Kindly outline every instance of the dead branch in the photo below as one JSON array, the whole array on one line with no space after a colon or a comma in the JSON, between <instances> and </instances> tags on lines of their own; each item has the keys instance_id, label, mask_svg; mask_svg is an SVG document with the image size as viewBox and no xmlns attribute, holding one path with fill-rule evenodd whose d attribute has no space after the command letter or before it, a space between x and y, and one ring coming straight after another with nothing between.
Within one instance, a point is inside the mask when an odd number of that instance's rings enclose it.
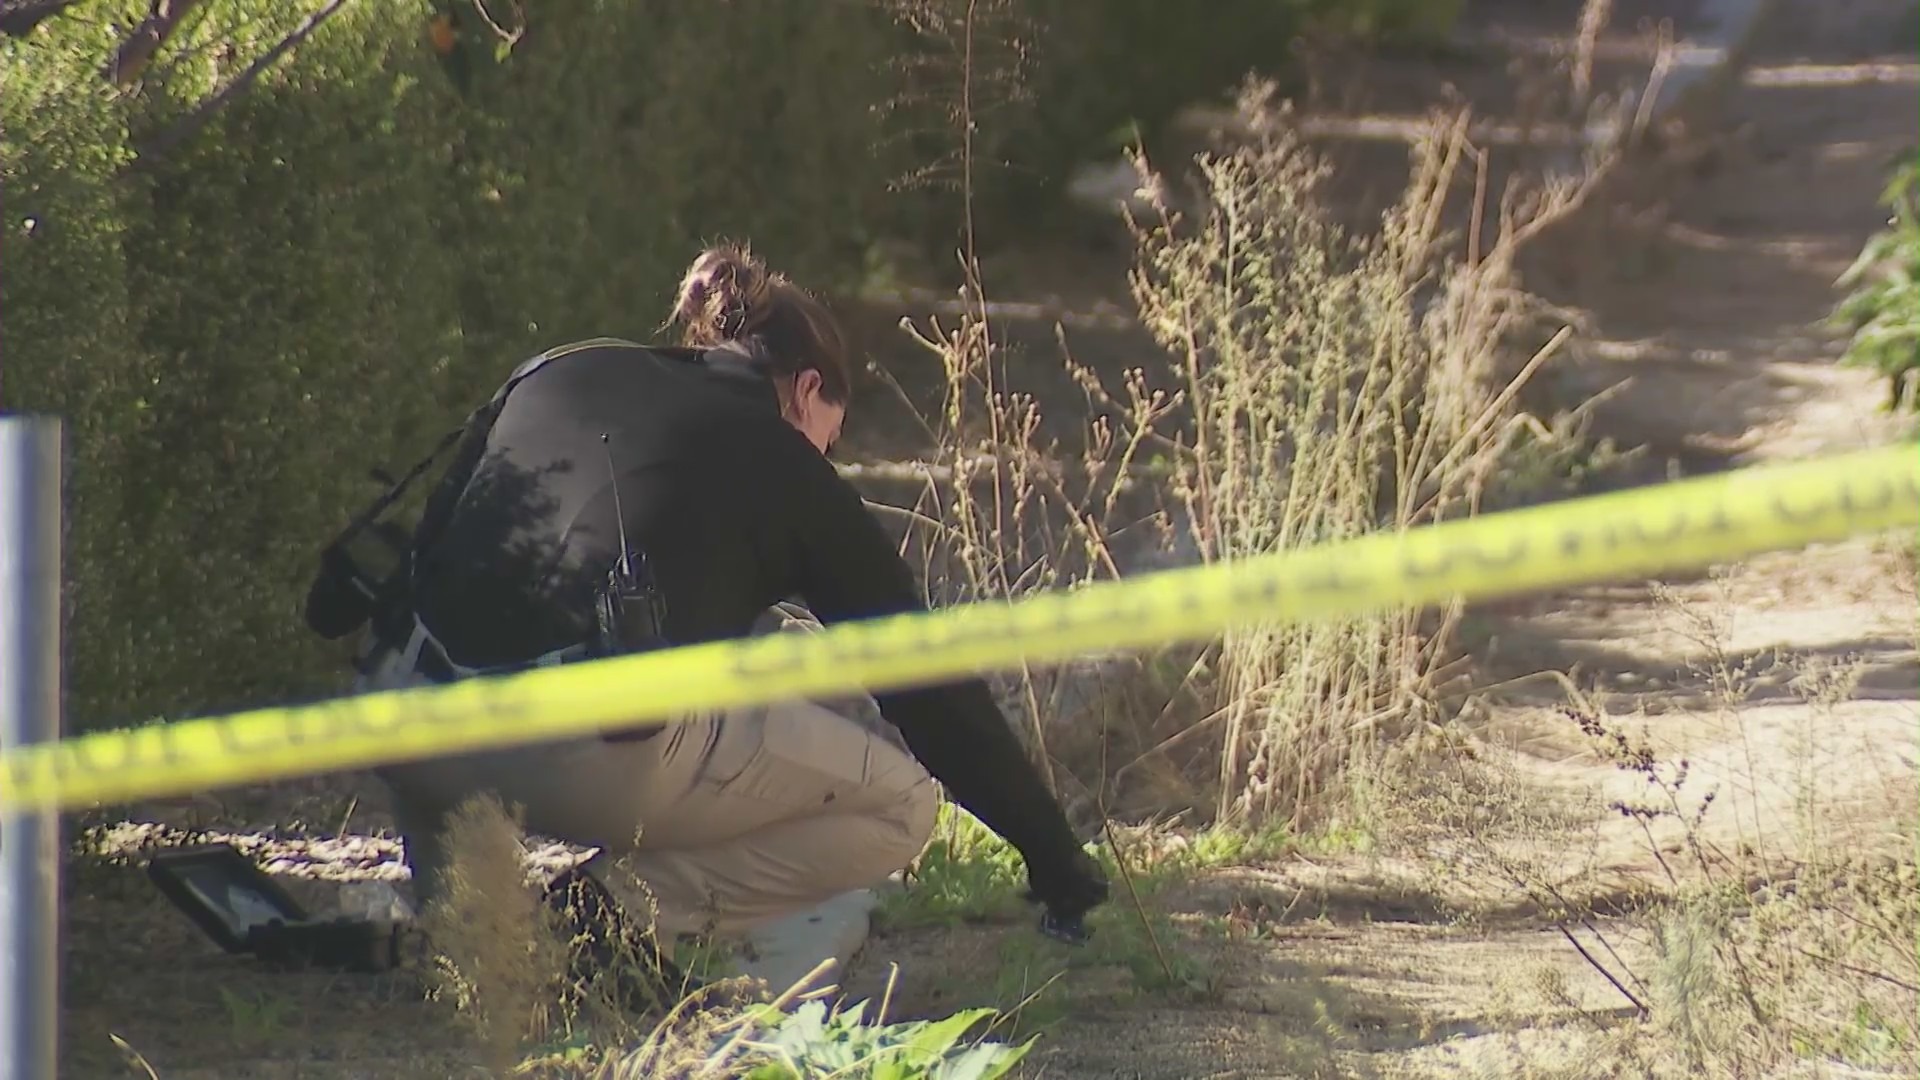
<instances>
[{"instance_id":1,"label":"dead branch","mask_svg":"<svg viewBox=\"0 0 1920 1080\"><path fill-rule=\"evenodd\" d=\"M1628 1001L1642 1018L1650 1016L1650 1010L1642 1001L1629 991L1623 983L1603 964L1588 951L1571 932L1564 923L1555 923L1558 930L1592 968L1599 973Z\"/></svg>"},{"instance_id":2,"label":"dead branch","mask_svg":"<svg viewBox=\"0 0 1920 1080\"><path fill-rule=\"evenodd\" d=\"M154 166L170 152L197 134L222 107L248 89L270 67L305 40L346 4L348 0L330 0L327 6L312 14L284 38L261 56L231 82L143 146L133 167L137 170Z\"/></svg>"},{"instance_id":3,"label":"dead branch","mask_svg":"<svg viewBox=\"0 0 1920 1080\"><path fill-rule=\"evenodd\" d=\"M103 72L103 78L120 88L130 86L143 75L153 58L168 39L197 5L200 0L151 0L147 17L117 49Z\"/></svg>"},{"instance_id":4,"label":"dead branch","mask_svg":"<svg viewBox=\"0 0 1920 1080\"><path fill-rule=\"evenodd\" d=\"M473 5L484 23L500 40L510 47L517 44L523 37L527 29L526 13L520 0L511 0L510 7L513 12L513 27L509 29L493 17L487 6L486 0L473 0Z\"/></svg>"}]
</instances>

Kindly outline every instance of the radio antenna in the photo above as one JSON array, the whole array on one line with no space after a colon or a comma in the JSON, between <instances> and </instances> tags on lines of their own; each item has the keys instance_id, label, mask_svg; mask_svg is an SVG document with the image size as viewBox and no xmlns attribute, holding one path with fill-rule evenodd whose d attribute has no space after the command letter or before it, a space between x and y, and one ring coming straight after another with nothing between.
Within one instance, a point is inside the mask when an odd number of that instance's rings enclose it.
<instances>
[{"instance_id":1,"label":"radio antenna","mask_svg":"<svg viewBox=\"0 0 1920 1080\"><path fill-rule=\"evenodd\" d=\"M630 550L624 528L624 516L618 489L618 474L611 453L608 433L602 432L600 438L608 467L616 515L616 526L620 549L619 565L623 576L630 577L633 572L630 555Z\"/></svg>"}]
</instances>

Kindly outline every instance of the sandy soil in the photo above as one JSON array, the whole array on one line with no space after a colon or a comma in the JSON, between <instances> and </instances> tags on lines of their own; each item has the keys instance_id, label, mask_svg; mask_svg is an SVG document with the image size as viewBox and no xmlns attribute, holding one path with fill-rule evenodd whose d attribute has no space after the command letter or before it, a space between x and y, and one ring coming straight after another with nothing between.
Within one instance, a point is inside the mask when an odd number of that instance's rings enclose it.
<instances>
[{"instance_id":1,"label":"sandy soil","mask_svg":"<svg viewBox=\"0 0 1920 1080\"><path fill-rule=\"evenodd\" d=\"M1598 430L1691 471L1885 441L1894 428L1872 419L1882 391L1864 374L1835 366L1839 338L1817 325L1835 298L1832 280L1883 216L1873 202L1891 159L1911 149L1920 117L1908 3L1786 2L1699 150L1658 163L1530 282L1585 318L1575 348L1549 388L1568 407L1625 381L1594 414ZM1562 856L1625 888L1659 873L1643 834L1604 804L1644 794L1645 781L1601 761L1560 710L1566 693L1539 672L1574 670L1576 684L1670 759L1690 762L1689 792L1716 785L1715 841L1759 847L1790 863L1810 829L1860 838L1915 816L1920 674L1912 572L1882 545L1860 543L1748 562L1724 575L1652 587L1586 589L1475 612L1480 680L1490 688L1467 718L1468 729L1525 789L1571 808ZM1305 856L1209 876L1163 900L1185 945L1204 958L1211 989L1197 998L1131 993L1106 970L1069 973L1061 1009L1022 1074L1060 1078L1471 1075L1576 1056L1623 1000L1536 911L1494 904L1466 923L1452 917L1461 904L1407 859ZM207 1077L469 1076L470 1053L444 1010L403 979L269 975L215 950L127 865L77 864L69 891L64 1076L133 1076L110 1039L123 1038L166 1080ZM181 800L134 809L133 820L254 833L277 870L320 903L330 880L396 876L396 855L377 796L335 777L248 798ZM847 985L855 994L876 993L897 963L896 1015L1002 1000L992 980L1011 950L1039 950L1024 922L878 935ZM1410 109L1455 87L1487 113L1525 98L1502 65L1454 59L1369 64L1359 94L1328 83L1326 108ZM1125 303L1123 267L1070 255L1030 259L997 279L1081 312ZM1472 17L1509 35L1565 36L1577 3L1485 5ZM1124 363L1146 346L1136 334L1092 320L1076 331L1076 353ZM911 444L911 427L897 416L869 421L849 438L874 458ZM1007 321L1005 331L1036 351L1053 352L1049 320ZM1618 34L1611 79L1638 70L1631 35ZM1621 5L1616 25L1630 26L1650 5ZM1537 989L1557 978L1567 1000L1552 1005ZM1348 163L1392 161L1366 145Z\"/></svg>"}]
</instances>

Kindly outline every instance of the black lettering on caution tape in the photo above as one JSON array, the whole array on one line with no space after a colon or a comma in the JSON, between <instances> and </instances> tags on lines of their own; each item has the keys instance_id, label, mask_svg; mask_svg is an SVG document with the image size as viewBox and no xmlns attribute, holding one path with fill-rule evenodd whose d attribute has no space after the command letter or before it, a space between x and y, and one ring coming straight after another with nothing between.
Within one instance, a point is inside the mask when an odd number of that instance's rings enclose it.
<instances>
[{"instance_id":1,"label":"black lettering on caution tape","mask_svg":"<svg viewBox=\"0 0 1920 1080\"><path fill-rule=\"evenodd\" d=\"M1353 567L1345 566L1329 558L1320 560L1300 575L1297 585L1298 591L1307 595L1318 595L1361 592L1370 587L1369 579L1357 573Z\"/></svg>"},{"instance_id":2,"label":"black lettering on caution tape","mask_svg":"<svg viewBox=\"0 0 1920 1080\"><path fill-rule=\"evenodd\" d=\"M805 667L807 655L803 646L806 635L779 633L764 636L740 643L730 654L730 665L735 676L744 679L792 674Z\"/></svg>"},{"instance_id":3,"label":"black lettering on caution tape","mask_svg":"<svg viewBox=\"0 0 1920 1080\"><path fill-rule=\"evenodd\" d=\"M1401 569L1402 576L1410 580L1424 580L1447 576L1466 563L1472 563L1484 570L1510 569L1529 557L1532 551L1526 534L1517 533L1506 537L1506 550L1492 550L1481 544L1452 543L1443 548L1432 562L1423 565L1411 550L1403 553Z\"/></svg>"},{"instance_id":4,"label":"black lettering on caution tape","mask_svg":"<svg viewBox=\"0 0 1920 1080\"><path fill-rule=\"evenodd\" d=\"M116 732L103 732L46 745L24 748L22 753L6 755L9 781L15 789L26 789L43 777L50 779L57 785L73 777L119 772L172 771L184 761L170 724L164 722Z\"/></svg>"},{"instance_id":5,"label":"black lettering on caution tape","mask_svg":"<svg viewBox=\"0 0 1920 1080\"><path fill-rule=\"evenodd\" d=\"M1920 479L1911 473L1905 473L1897 480L1891 477L1883 477L1869 487L1853 482L1843 482L1834 497L1817 501L1812 507L1793 507L1778 493L1769 500L1769 506L1776 517L1792 524L1804 524L1835 513L1850 518L1883 512L1895 506L1897 502L1910 506L1920 502Z\"/></svg>"},{"instance_id":6,"label":"black lettering on caution tape","mask_svg":"<svg viewBox=\"0 0 1920 1080\"><path fill-rule=\"evenodd\" d=\"M1250 572L1241 577L1234 579L1229 594L1230 603L1235 607L1266 607L1278 605L1285 591L1285 584L1281 575L1265 568L1258 572Z\"/></svg>"}]
</instances>

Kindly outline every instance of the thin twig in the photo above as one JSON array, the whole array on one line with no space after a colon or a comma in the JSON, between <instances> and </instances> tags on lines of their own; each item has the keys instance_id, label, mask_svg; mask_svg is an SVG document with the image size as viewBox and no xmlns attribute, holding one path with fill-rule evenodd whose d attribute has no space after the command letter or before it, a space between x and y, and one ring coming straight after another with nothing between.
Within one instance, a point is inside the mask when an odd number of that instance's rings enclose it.
<instances>
[{"instance_id":1,"label":"thin twig","mask_svg":"<svg viewBox=\"0 0 1920 1080\"><path fill-rule=\"evenodd\" d=\"M1141 924L1157 960L1170 985L1178 980L1146 913L1127 863L1127 853L1112 828L1111 819L1103 815L1102 829L1115 856L1115 862L1135 913Z\"/></svg>"},{"instance_id":2,"label":"thin twig","mask_svg":"<svg viewBox=\"0 0 1920 1080\"><path fill-rule=\"evenodd\" d=\"M1635 974L1613 947L1605 936L1585 914L1578 915L1582 927L1592 934L1633 983L1644 991L1647 984ZM1550 882L1541 882L1538 886L1564 911L1573 912L1578 909L1561 890L1558 886ZM1522 888L1527 887L1523 881Z\"/></svg>"},{"instance_id":3,"label":"thin twig","mask_svg":"<svg viewBox=\"0 0 1920 1080\"><path fill-rule=\"evenodd\" d=\"M763 1008L750 1009L737 1020L738 1029L716 1053L709 1057L702 1070L703 1075L732 1056L746 1040L760 1018L780 1011L801 995L802 990L822 974L837 964L836 958L828 957L823 959L804 975Z\"/></svg>"},{"instance_id":4,"label":"thin twig","mask_svg":"<svg viewBox=\"0 0 1920 1080\"><path fill-rule=\"evenodd\" d=\"M130 1067L136 1065L143 1071L150 1080L159 1080L158 1075L151 1064L121 1036L109 1032L109 1038L125 1057Z\"/></svg>"},{"instance_id":5,"label":"thin twig","mask_svg":"<svg viewBox=\"0 0 1920 1080\"><path fill-rule=\"evenodd\" d=\"M1638 998L1604 965L1587 950L1571 932L1563 922L1556 922L1556 927L1581 956L1619 992L1628 1000L1643 1018L1651 1014L1649 1008Z\"/></svg>"},{"instance_id":6,"label":"thin twig","mask_svg":"<svg viewBox=\"0 0 1920 1080\"><path fill-rule=\"evenodd\" d=\"M904 518L913 523L934 530L943 535L950 537L957 532L952 526L913 509L893 504L863 499L863 503L869 511L884 516L895 516Z\"/></svg>"},{"instance_id":7,"label":"thin twig","mask_svg":"<svg viewBox=\"0 0 1920 1080\"><path fill-rule=\"evenodd\" d=\"M876 1023L883 1024L890 1013L900 969L897 961L890 961L888 978L876 1017Z\"/></svg>"},{"instance_id":8,"label":"thin twig","mask_svg":"<svg viewBox=\"0 0 1920 1080\"><path fill-rule=\"evenodd\" d=\"M1179 731L1139 755L1115 772L1114 778L1116 782L1129 771L1149 758L1170 750L1213 723L1227 716L1231 710L1231 706L1218 709L1206 716L1184 727Z\"/></svg>"},{"instance_id":9,"label":"thin twig","mask_svg":"<svg viewBox=\"0 0 1920 1080\"><path fill-rule=\"evenodd\" d=\"M1583 927L1591 933L1614 961L1619 964L1626 977L1642 990L1646 990L1646 983L1635 974L1613 947L1605 935L1585 915L1580 920Z\"/></svg>"},{"instance_id":10,"label":"thin twig","mask_svg":"<svg viewBox=\"0 0 1920 1080\"><path fill-rule=\"evenodd\" d=\"M1794 945L1795 950L1813 960L1863 977L1878 980L1913 993L1920 993L1920 985L1913 984L1889 974L1859 967L1829 956Z\"/></svg>"},{"instance_id":11,"label":"thin twig","mask_svg":"<svg viewBox=\"0 0 1920 1080\"><path fill-rule=\"evenodd\" d=\"M1029 1005L1050 987L1064 976L1064 971L1057 971L1031 992L1026 995L1009 1009L999 1011L982 1033L983 1039L999 1028L1006 1020L1015 1018Z\"/></svg>"}]
</instances>

